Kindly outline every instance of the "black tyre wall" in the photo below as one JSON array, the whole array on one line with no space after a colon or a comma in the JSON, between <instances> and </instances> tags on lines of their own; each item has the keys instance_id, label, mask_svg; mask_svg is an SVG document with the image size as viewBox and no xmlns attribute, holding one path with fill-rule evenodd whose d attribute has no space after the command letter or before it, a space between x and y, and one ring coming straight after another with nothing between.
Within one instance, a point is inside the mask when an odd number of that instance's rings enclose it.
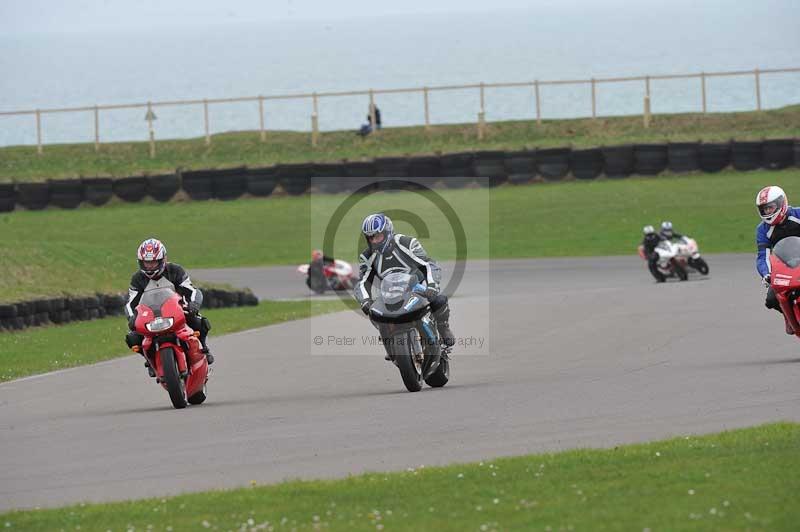
<instances>
[{"instance_id":1,"label":"black tyre wall","mask_svg":"<svg viewBox=\"0 0 800 532\"><path fill-rule=\"evenodd\" d=\"M755 170L761 168L763 164L762 156L763 148L763 142L759 141L734 141L731 145L731 164L737 170L744 171Z\"/></svg>"},{"instance_id":2,"label":"black tyre wall","mask_svg":"<svg viewBox=\"0 0 800 532\"><path fill-rule=\"evenodd\" d=\"M700 145L699 154L699 164L702 171L711 173L718 172L730 165L731 157L731 149L729 143L704 143Z\"/></svg>"},{"instance_id":3,"label":"black tyre wall","mask_svg":"<svg viewBox=\"0 0 800 532\"><path fill-rule=\"evenodd\" d=\"M595 148L594 149L574 150L570 154L570 168L572 175L578 179L594 179L602 173L604 164L603 155L599 149Z\"/></svg>"},{"instance_id":4,"label":"black tyre wall","mask_svg":"<svg viewBox=\"0 0 800 532\"><path fill-rule=\"evenodd\" d=\"M635 164L634 169L635 173L642 175L656 175L662 172L667 168L668 162L668 157L667 146L662 144L637 144L634 150Z\"/></svg>"},{"instance_id":5,"label":"black tyre wall","mask_svg":"<svg viewBox=\"0 0 800 532\"><path fill-rule=\"evenodd\" d=\"M604 172L607 177L612 178L621 178L630 176L633 172L635 167L635 161L634 148L632 145L601 147L604 159Z\"/></svg>"},{"instance_id":6,"label":"black tyre wall","mask_svg":"<svg viewBox=\"0 0 800 532\"><path fill-rule=\"evenodd\" d=\"M571 150L568 148L554 148L538 150L536 154L536 161L538 173L547 180L554 181L562 179L568 174L570 166L570 154Z\"/></svg>"},{"instance_id":7,"label":"black tyre wall","mask_svg":"<svg viewBox=\"0 0 800 532\"><path fill-rule=\"evenodd\" d=\"M139 202L147 195L147 183L145 177L139 177L137 176L117 179L113 181L112 188L115 195L121 199L128 202Z\"/></svg>"},{"instance_id":8,"label":"black tyre wall","mask_svg":"<svg viewBox=\"0 0 800 532\"><path fill-rule=\"evenodd\" d=\"M680 143L669 143L667 148L668 156L668 167L671 172L676 173L683 173L696 171L700 168L698 158L699 142L682 142Z\"/></svg>"},{"instance_id":9,"label":"black tyre wall","mask_svg":"<svg viewBox=\"0 0 800 532\"><path fill-rule=\"evenodd\" d=\"M0 212L11 212L15 207L17 196L17 191L15 185L12 183L0 183Z\"/></svg>"},{"instance_id":10,"label":"black tyre wall","mask_svg":"<svg viewBox=\"0 0 800 532\"><path fill-rule=\"evenodd\" d=\"M273 191L277 184L277 180L275 171L275 167L265 167L261 168L249 168L247 176L247 191L251 194L258 197L268 197Z\"/></svg>"},{"instance_id":11,"label":"black tyre wall","mask_svg":"<svg viewBox=\"0 0 800 532\"><path fill-rule=\"evenodd\" d=\"M794 141L791 139L778 139L774 140L765 140L763 144L763 149L762 153L763 159L763 167L769 169L784 169L794 164Z\"/></svg>"},{"instance_id":12,"label":"black tyre wall","mask_svg":"<svg viewBox=\"0 0 800 532\"><path fill-rule=\"evenodd\" d=\"M208 200L214 198L213 172L206 170L200 171L190 171L182 172L181 176L182 186L184 190L191 199L196 200Z\"/></svg>"},{"instance_id":13,"label":"black tyre wall","mask_svg":"<svg viewBox=\"0 0 800 532\"><path fill-rule=\"evenodd\" d=\"M67 209L74 209L78 207L83 200L84 194L84 187L83 182L79 179L68 179L64 180L50 180L50 204Z\"/></svg>"},{"instance_id":14,"label":"black tyre wall","mask_svg":"<svg viewBox=\"0 0 800 532\"><path fill-rule=\"evenodd\" d=\"M164 175L147 176L147 191L150 196L157 201L162 202L168 201L180 190L181 186L180 177L176 174L162 174Z\"/></svg>"},{"instance_id":15,"label":"black tyre wall","mask_svg":"<svg viewBox=\"0 0 800 532\"><path fill-rule=\"evenodd\" d=\"M232 200L241 197L247 190L247 171L246 166L215 171L212 175L212 185L214 197L221 200Z\"/></svg>"},{"instance_id":16,"label":"black tyre wall","mask_svg":"<svg viewBox=\"0 0 800 532\"><path fill-rule=\"evenodd\" d=\"M97 206L102 206L110 200L113 194L113 186L111 178L85 178L83 181L84 193L86 201L92 205Z\"/></svg>"},{"instance_id":17,"label":"black tyre wall","mask_svg":"<svg viewBox=\"0 0 800 532\"><path fill-rule=\"evenodd\" d=\"M46 208L50 200L50 187L49 183L17 183L17 203L30 210L40 210Z\"/></svg>"},{"instance_id":18,"label":"black tyre wall","mask_svg":"<svg viewBox=\"0 0 800 532\"><path fill-rule=\"evenodd\" d=\"M312 174L312 166L309 164L286 164L277 166L277 175L280 183L284 190L290 195L296 196L304 194L308 189L310 185L310 177Z\"/></svg>"}]
</instances>

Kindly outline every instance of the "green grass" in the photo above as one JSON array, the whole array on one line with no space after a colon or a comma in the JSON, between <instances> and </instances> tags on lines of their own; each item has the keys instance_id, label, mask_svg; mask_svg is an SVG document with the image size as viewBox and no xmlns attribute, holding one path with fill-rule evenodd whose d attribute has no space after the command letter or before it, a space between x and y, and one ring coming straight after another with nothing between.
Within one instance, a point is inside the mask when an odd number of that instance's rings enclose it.
<instances>
[{"instance_id":1,"label":"green grass","mask_svg":"<svg viewBox=\"0 0 800 532\"><path fill-rule=\"evenodd\" d=\"M38 327L16 332L0 333L0 382L35 374L93 363L131 354L124 342L128 322L122 317L110 317L100 320L74 323L62 326ZM212 322L213 330L210 335L212 342L214 336L302 318L342 309L342 302L334 301L316 301L312 307L310 301L263 301L257 306L222 309L210 309L203 312Z\"/></svg>"},{"instance_id":2,"label":"green grass","mask_svg":"<svg viewBox=\"0 0 800 532\"><path fill-rule=\"evenodd\" d=\"M365 139L359 138L350 131L322 132L318 148L310 147L310 133L290 132L269 132L267 141L261 143L258 132L239 132L214 135L210 146L206 146L203 138L157 141L157 157L150 159L147 142L103 144L99 153L94 151L94 143L46 145L42 156L37 155L35 146L0 147L0 180L42 180L48 178L87 176L125 176L134 174L171 172L178 168L191 169L245 165L256 166L293 162L354 160L384 156L485 149L514 149L571 145L585 147L607 144L693 140L717 141L721 140L800 136L800 104L775 110L759 112L656 115L649 129L643 127L641 116L562 120L545 120L540 126L534 121L497 122L489 124L486 139L478 142L475 124L438 125L426 132L423 127L388 128Z\"/></svg>"},{"instance_id":3,"label":"green grass","mask_svg":"<svg viewBox=\"0 0 800 532\"><path fill-rule=\"evenodd\" d=\"M13 530L150 530L243 530L544 530L797 530L800 514L797 496L800 485L800 424L779 423L699 437L689 437L604 450L584 450L526 456L438 468L422 467L401 473L371 474L334 481L289 482L273 485L109 504L89 504L57 509L15 512L0 515L0 521Z\"/></svg>"},{"instance_id":4,"label":"green grass","mask_svg":"<svg viewBox=\"0 0 800 532\"><path fill-rule=\"evenodd\" d=\"M166 242L170 258L188 269L299 263L308 260L311 247L321 245L325 224L334 210L343 202L343 194L296 197L160 204L118 204L102 208L86 208L70 211L51 209L40 212L13 212L0 215L0 256L4 270L0 280L0 300L13 301L39 296L124 291L135 268L135 249L142 239L154 235ZM752 252L757 221L754 199L758 190L769 183L783 186L791 199L800 199L800 169L779 171L731 172L617 180L578 181L492 189L441 190L441 196L454 208L466 230L469 258L503 258L606 255L635 253L642 226L670 218L678 231L697 237L703 252ZM388 209L405 210L420 216L429 229L428 237L400 221L397 230L418 233L429 252L438 259L450 259L455 253L453 234L445 218L432 204L413 193L383 193L369 196L343 219L334 250L338 257L356 261L361 217L371 211Z\"/></svg>"}]
</instances>

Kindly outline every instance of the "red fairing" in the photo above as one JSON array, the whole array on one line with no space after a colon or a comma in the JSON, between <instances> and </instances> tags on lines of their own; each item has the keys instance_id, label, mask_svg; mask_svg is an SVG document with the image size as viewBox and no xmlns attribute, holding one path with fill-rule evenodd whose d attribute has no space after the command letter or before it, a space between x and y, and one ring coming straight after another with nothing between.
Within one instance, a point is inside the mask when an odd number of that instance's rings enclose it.
<instances>
[{"instance_id":1,"label":"red fairing","mask_svg":"<svg viewBox=\"0 0 800 532\"><path fill-rule=\"evenodd\" d=\"M154 309L144 304L139 304L136 309L137 315L135 325L136 331L145 336L142 345L144 355L150 362L162 384L166 388L163 381L164 374L162 360L162 355L167 348L171 348L176 360L178 371L182 374L188 374L185 382L186 396L190 397L202 390L207 380L208 372L208 364L205 356L201 351L201 345L194 332L187 324L180 296L174 292L162 302L159 310L160 317L166 319L170 317L173 321L170 327L153 333L146 326L157 319ZM154 353L152 348L158 338L159 351ZM184 348L184 344L189 347L188 351Z\"/></svg>"},{"instance_id":2,"label":"red fairing","mask_svg":"<svg viewBox=\"0 0 800 532\"><path fill-rule=\"evenodd\" d=\"M770 283L780 305L785 319L794 331L796 336L800 337L800 308L796 299L794 300L790 299L789 294L794 291L800 289L800 266L792 269L777 257L773 255L770 257L771 271L770 276L771 278Z\"/></svg>"}]
</instances>

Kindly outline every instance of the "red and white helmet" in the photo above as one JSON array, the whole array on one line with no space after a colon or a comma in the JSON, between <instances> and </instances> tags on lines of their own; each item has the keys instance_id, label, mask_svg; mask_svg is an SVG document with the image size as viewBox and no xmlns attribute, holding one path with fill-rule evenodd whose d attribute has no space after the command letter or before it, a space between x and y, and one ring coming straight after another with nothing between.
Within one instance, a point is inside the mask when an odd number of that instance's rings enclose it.
<instances>
[{"instance_id":1,"label":"red and white helmet","mask_svg":"<svg viewBox=\"0 0 800 532\"><path fill-rule=\"evenodd\" d=\"M157 278L161 276L166 268L167 258L167 251L165 246L158 240L154 238L149 238L142 242L138 249L137 258L140 269L144 275L151 279Z\"/></svg>"},{"instance_id":2,"label":"red and white helmet","mask_svg":"<svg viewBox=\"0 0 800 532\"><path fill-rule=\"evenodd\" d=\"M779 225L786 219L789 206L787 197L783 189L777 186L767 186L758 193L756 199L756 205L760 216L765 223L769 225Z\"/></svg>"}]
</instances>

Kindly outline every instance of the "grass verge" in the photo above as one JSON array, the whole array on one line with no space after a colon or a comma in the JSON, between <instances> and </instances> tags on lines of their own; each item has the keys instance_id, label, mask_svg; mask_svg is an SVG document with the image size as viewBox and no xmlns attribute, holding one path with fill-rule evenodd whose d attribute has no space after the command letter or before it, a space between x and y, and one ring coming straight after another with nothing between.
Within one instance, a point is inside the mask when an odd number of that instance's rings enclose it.
<instances>
[{"instance_id":1,"label":"grass verge","mask_svg":"<svg viewBox=\"0 0 800 532\"><path fill-rule=\"evenodd\" d=\"M69 211L15 212L0 215L0 255L4 271L0 279L0 301L14 301L30 297L124 291L136 266L135 247L146 237L155 236L166 242L170 258L189 269L299 263L308 260L311 247L321 246L325 224L346 196L340 195L313 195L300 197L158 204L118 205ZM506 258L634 254L643 225L672 219L677 230L697 238L703 252L754 252L754 229L758 221L753 201L758 190L768 184L782 185L791 199L800 198L800 171L794 169L782 171L730 172L617 180L573 181L516 187L508 185L493 189L438 190L439 195L454 209L465 229L469 258ZM356 262L361 218L369 212L390 209L403 210L417 215L428 229L428 236L399 220L397 230L419 235L431 255L442 260L455 258L455 244L449 223L435 205L413 193L383 193L364 198L342 221L334 250L336 256Z\"/></svg>"},{"instance_id":2,"label":"grass verge","mask_svg":"<svg viewBox=\"0 0 800 532\"><path fill-rule=\"evenodd\" d=\"M422 467L401 473L371 474L333 481L287 482L275 485L109 504L90 504L57 509L14 512L0 515L0 522L11 529L40 530L348 530L702 530L796 530L800 515L795 495L800 487L800 424L779 423L699 437L688 437L604 450L580 450L551 454L533 455L437 468Z\"/></svg>"},{"instance_id":3,"label":"grass verge","mask_svg":"<svg viewBox=\"0 0 800 532\"><path fill-rule=\"evenodd\" d=\"M800 136L800 104L775 110L757 112L656 115L649 128L645 129L640 116L561 120L544 120L540 126L534 121L493 122L489 124L485 140L479 142L475 124L437 125L426 132L424 127L388 128L363 140L349 131L322 132L318 147L311 148L309 133L291 132L269 132L267 142L260 142L259 132L239 132L214 135L210 146L205 145L204 138L157 141L157 157L150 159L148 142L105 143L97 153L92 143L47 145L42 156L37 155L35 146L0 147L0 180L32 181L53 178L102 175L125 176L146 172L153 174L173 171L178 167L189 169L246 165L255 166L294 162L354 160L375 157L485 149L521 149L527 147L566 146L586 147L610 144L697 140L718 141Z\"/></svg>"},{"instance_id":4,"label":"grass verge","mask_svg":"<svg viewBox=\"0 0 800 532\"><path fill-rule=\"evenodd\" d=\"M127 332L127 321L122 317L111 317L99 320L74 323L62 326L40 327L0 334L0 382L40 373L94 363L131 354L125 346L124 337ZM302 318L342 309L342 302L335 301L315 301L313 307L310 301L262 301L258 306L204 310L203 314L212 321L213 329L211 334L212 344L214 336Z\"/></svg>"}]
</instances>

